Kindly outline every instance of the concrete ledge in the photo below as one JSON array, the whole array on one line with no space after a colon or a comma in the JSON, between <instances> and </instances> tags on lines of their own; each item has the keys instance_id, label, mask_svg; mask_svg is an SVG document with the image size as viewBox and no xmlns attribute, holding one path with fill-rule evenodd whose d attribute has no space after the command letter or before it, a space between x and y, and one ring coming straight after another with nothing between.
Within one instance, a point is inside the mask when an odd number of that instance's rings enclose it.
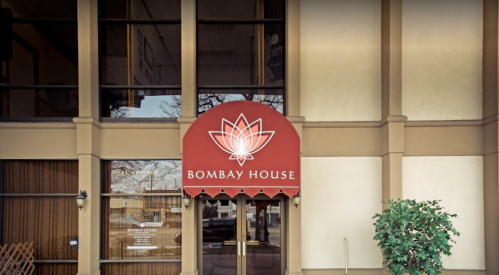
<instances>
[{"instance_id":1,"label":"concrete ledge","mask_svg":"<svg viewBox=\"0 0 499 275\"><path fill-rule=\"evenodd\" d=\"M77 273L77 275L100 275L100 271L98 270L99 271L94 271L90 273Z\"/></svg>"},{"instance_id":2,"label":"concrete ledge","mask_svg":"<svg viewBox=\"0 0 499 275\"><path fill-rule=\"evenodd\" d=\"M345 270L344 268L342 269L303 269L303 274L306 275L345 275ZM382 269L352 269L348 268L348 274L353 275L381 275Z\"/></svg>"},{"instance_id":3,"label":"concrete ledge","mask_svg":"<svg viewBox=\"0 0 499 275\"><path fill-rule=\"evenodd\" d=\"M341 269L303 269L303 275L345 275L345 268ZM486 270L443 270L441 274L444 275L499 275L499 273L489 272L484 271ZM348 268L348 274L353 275L390 275L389 271L386 269L354 269Z\"/></svg>"}]
</instances>

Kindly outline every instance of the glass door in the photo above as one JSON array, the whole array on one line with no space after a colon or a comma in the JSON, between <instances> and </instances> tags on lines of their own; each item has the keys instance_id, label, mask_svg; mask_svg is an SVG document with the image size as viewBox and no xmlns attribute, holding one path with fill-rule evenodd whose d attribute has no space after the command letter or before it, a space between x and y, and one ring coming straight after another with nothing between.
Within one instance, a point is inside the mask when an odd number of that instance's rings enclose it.
<instances>
[{"instance_id":1,"label":"glass door","mask_svg":"<svg viewBox=\"0 0 499 275\"><path fill-rule=\"evenodd\" d=\"M241 221L236 218L241 215L240 203L238 199L232 199L223 197L214 199L202 199L201 211L202 237L202 274L207 275L239 275L238 268L241 264L241 234L239 229L241 228Z\"/></svg>"},{"instance_id":2,"label":"glass door","mask_svg":"<svg viewBox=\"0 0 499 275\"><path fill-rule=\"evenodd\" d=\"M271 199L265 196L259 196L252 198L245 195L240 195L233 198L218 196L214 198L203 198L201 202L201 227L200 231L201 241L201 264L200 269L203 275L276 275L283 274L284 268L283 254L284 234L284 219L283 202L281 198L275 198Z\"/></svg>"},{"instance_id":3,"label":"glass door","mask_svg":"<svg viewBox=\"0 0 499 275\"><path fill-rule=\"evenodd\" d=\"M243 198L244 222L243 226L247 235L246 241L242 246L243 252L242 263L243 267L242 272L243 275L265 275L284 274L283 255L284 229L282 205L284 205L281 199L269 199L256 197L255 200L245 196Z\"/></svg>"}]
</instances>

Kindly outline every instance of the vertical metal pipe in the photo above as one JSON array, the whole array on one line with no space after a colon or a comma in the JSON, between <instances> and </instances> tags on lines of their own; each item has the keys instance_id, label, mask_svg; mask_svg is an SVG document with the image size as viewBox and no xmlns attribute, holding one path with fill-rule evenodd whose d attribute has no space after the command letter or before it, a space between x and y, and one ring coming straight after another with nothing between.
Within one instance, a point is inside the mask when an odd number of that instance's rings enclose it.
<instances>
[{"instance_id":1,"label":"vertical metal pipe","mask_svg":"<svg viewBox=\"0 0 499 275\"><path fill-rule=\"evenodd\" d=\"M345 262L345 274L348 274L348 239L346 238L344 238L344 246Z\"/></svg>"}]
</instances>

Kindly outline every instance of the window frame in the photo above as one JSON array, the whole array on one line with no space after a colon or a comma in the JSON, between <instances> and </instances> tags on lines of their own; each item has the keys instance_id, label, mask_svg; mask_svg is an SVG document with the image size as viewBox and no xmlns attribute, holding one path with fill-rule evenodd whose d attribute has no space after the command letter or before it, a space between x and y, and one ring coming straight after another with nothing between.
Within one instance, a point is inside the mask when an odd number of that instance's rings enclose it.
<instances>
[{"instance_id":1,"label":"window frame","mask_svg":"<svg viewBox=\"0 0 499 275\"><path fill-rule=\"evenodd\" d=\"M38 84L39 80L39 66L34 66L35 75L34 80L35 84L30 85L18 84L2 83L3 79L3 63L0 67L0 76L2 80L0 82L0 122L73 122L73 117L36 117L36 110L40 100L38 95L40 90L48 89L59 90L67 89L70 90L77 90L77 94L79 98L79 85L70 84L66 85L46 85ZM21 89L30 89L34 90L36 96L35 111L35 116L31 117L3 117L3 90L19 90ZM28 18L12 17L12 27L15 24L48 23L57 24L74 24L78 27L78 19L62 19L32 18ZM2 60L2 64L4 61L7 69L5 82L9 79L9 60ZM39 65L37 57L37 53L34 57L34 64ZM74 117L79 117L79 105L78 108L78 114ZM4 8L1 5L0 3L0 8ZM78 37L78 33L76 33L76 37ZM79 69L77 65L77 72Z\"/></svg>"},{"instance_id":2,"label":"window frame","mask_svg":"<svg viewBox=\"0 0 499 275\"><path fill-rule=\"evenodd\" d=\"M105 175L104 162L109 162L110 163L114 161L131 161L135 160L148 161L182 161L182 159L178 159L173 159L101 159L100 162L101 173L100 182L100 204L104 205L103 201L107 198L118 197L130 196L147 197L177 197L182 198L183 194L181 190L177 193L104 193L104 179ZM125 263L181 263L183 259L120 259L103 259L103 241L107 232L104 232L103 227L103 222L104 218L103 213L103 208L101 207L99 215L100 215L100 251L99 262L100 266L100 270L102 270L102 264Z\"/></svg>"},{"instance_id":3,"label":"window frame","mask_svg":"<svg viewBox=\"0 0 499 275\"><path fill-rule=\"evenodd\" d=\"M102 49L106 46L103 42L104 40L103 28L108 25L114 24L115 25L125 25L128 27L134 25L181 25L181 19L142 19L108 18L103 18L99 15L98 22L98 28L99 46L98 50L99 70L99 118L101 122L177 122L177 117L171 117L157 118L153 117L139 118L129 117L125 118L113 117L106 117L102 115L103 105L102 97L106 90L119 89L129 89L168 90L180 91L178 95L182 96L182 85L106 85L102 83L103 72L102 67ZM101 6L99 1L98 7L100 12ZM181 70L181 64L180 65L180 72Z\"/></svg>"},{"instance_id":4,"label":"window frame","mask_svg":"<svg viewBox=\"0 0 499 275\"><path fill-rule=\"evenodd\" d=\"M200 114L199 109L199 99L200 91L205 90L279 90L283 90L283 109L282 114L286 116L287 114L287 101L286 68L286 55L287 46L285 42L286 40L286 7L287 1L283 1L282 12L282 18L254 19L199 19L198 2L200 0L196 0L196 56L198 56L199 48L199 25L253 25L257 26L260 25L264 26L267 24L282 24L284 31L284 50L283 59L284 81L284 85L208 85L199 85L199 80L196 78L196 115L198 118ZM199 78L199 59L196 57L196 77Z\"/></svg>"}]
</instances>

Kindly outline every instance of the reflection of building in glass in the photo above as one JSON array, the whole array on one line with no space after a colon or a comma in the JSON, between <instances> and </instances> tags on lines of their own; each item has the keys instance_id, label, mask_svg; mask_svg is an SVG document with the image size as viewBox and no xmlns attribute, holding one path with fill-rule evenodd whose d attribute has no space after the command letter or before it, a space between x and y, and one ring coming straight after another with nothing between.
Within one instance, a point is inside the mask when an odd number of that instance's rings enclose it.
<instances>
[{"instance_id":1,"label":"reflection of building in glass","mask_svg":"<svg viewBox=\"0 0 499 275\"><path fill-rule=\"evenodd\" d=\"M181 177L181 163L177 160L116 160L101 162L104 172L103 183L103 194L102 217L103 231L102 254L103 259L111 261L106 268L122 270L120 266L112 261L123 259L134 262L139 263L153 259L166 262L162 266L163 272L170 272L177 269L181 254L181 246L175 240L175 235L181 228L181 195L177 179Z\"/></svg>"},{"instance_id":2,"label":"reflection of building in glass","mask_svg":"<svg viewBox=\"0 0 499 275\"><path fill-rule=\"evenodd\" d=\"M2 49L8 46L12 48L11 54L2 59L2 66L0 67L2 88L0 92L0 117L7 118L36 117L69 118L65 120L70 122L72 117L78 116L78 54L77 31L77 16L76 1L36 1L32 2L8 0L1 0L2 13L8 10L12 15L13 20L4 23L11 23L9 30L10 35L2 36ZM2 20L8 19L2 16Z\"/></svg>"}]
</instances>

